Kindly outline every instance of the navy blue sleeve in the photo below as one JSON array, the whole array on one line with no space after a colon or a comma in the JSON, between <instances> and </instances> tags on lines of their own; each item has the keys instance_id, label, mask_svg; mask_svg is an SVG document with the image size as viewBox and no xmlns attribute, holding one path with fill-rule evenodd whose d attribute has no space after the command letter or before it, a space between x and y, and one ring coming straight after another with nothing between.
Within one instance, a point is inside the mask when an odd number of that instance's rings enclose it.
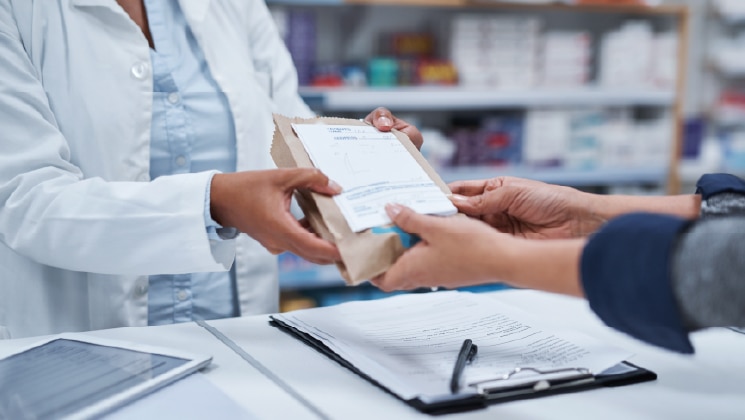
<instances>
[{"instance_id":1,"label":"navy blue sleeve","mask_svg":"<svg viewBox=\"0 0 745 420\"><path fill-rule=\"evenodd\" d=\"M591 238L585 247L581 259L581 279L585 294L594 312L609 326L649 343L682 353L693 353L693 349L672 289L671 278L671 261L677 237L691 222L686 220L664 215L635 213L619 217L609 222Z\"/></svg>"},{"instance_id":2,"label":"navy blue sleeve","mask_svg":"<svg viewBox=\"0 0 745 420\"><path fill-rule=\"evenodd\" d=\"M721 173L717 174L707 174L702 176L697 183L697 189L696 193L702 195L702 199L706 200L715 195L720 193L727 192L745 194L745 181L731 174L726 174Z\"/></svg>"}]
</instances>

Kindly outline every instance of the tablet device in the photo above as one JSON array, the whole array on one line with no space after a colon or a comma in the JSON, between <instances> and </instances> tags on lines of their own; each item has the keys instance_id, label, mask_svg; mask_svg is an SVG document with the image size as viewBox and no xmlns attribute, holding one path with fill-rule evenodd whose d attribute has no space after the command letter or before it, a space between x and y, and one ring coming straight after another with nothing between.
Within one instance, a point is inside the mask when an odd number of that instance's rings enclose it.
<instances>
[{"instance_id":1,"label":"tablet device","mask_svg":"<svg viewBox=\"0 0 745 420\"><path fill-rule=\"evenodd\" d=\"M71 418L76 419L96 417L179 379L211 363L211 356L200 356L176 350L86 336L64 334L55 336L20 350L0 360L0 418L17 419Z\"/></svg>"}]
</instances>

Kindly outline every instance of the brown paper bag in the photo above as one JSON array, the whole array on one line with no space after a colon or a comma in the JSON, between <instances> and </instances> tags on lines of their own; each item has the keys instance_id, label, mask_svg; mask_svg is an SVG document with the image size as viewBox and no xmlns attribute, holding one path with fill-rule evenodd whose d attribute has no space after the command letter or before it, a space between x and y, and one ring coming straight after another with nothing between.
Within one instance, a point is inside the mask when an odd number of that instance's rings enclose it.
<instances>
[{"instance_id":1,"label":"brown paper bag","mask_svg":"<svg viewBox=\"0 0 745 420\"><path fill-rule=\"evenodd\" d=\"M356 285L385 272L405 250L400 237L396 232L373 233L373 228L356 233L352 231L342 213L332 198L306 190L296 192L296 199L314 231L324 239L334 243L340 252L343 261L337 264L342 276L349 285ZM300 167L313 168L314 166L301 141L292 128L293 123L309 123L335 125L369 125L361 120L327 117L305 119L299 118L291 118L274 114L275 129L271 151L272 158L279 168L291 168ZM451 191L404 133L394 130L395 135L430 177L447 195Z\"/></svg>"}]
</instances>

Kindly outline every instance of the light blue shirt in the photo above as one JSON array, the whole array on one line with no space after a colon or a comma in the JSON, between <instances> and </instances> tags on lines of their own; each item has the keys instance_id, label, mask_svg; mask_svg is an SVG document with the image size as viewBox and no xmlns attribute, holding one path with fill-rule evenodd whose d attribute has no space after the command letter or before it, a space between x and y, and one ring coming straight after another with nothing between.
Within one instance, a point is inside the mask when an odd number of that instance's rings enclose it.
<instances>
[{"instance_id":1,"label":"light blue shirt","mask_svg":"<svg viewBox=\"0 0 745 420\"><path fill-rule=\"evenodd\" d=\"M151 179L166 175L209 171L232 172L236 171L236 139L234 123L226 97L212 77L203 54L186 21L177 0L145 0L148 20L155 48L151 53L153 72L153 104L150 169ZM156 325L235 316L239 315L234 274L222 272L150 276L148 296L148 325ZM210 218L208 201L205 205L205 218L210 236L214 235L218 225Z\"/></svg>"}]
</instances>

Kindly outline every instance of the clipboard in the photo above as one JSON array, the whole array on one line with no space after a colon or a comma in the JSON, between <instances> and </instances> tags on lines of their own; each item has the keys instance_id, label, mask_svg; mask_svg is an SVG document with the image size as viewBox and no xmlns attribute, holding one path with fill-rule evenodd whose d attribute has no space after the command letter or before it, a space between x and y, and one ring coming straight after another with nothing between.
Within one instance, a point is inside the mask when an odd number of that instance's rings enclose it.
<instances>
[{"instance_id":1,"label":"clipboard","mask_svg":"<svg viewBox=\"0 0 745 420\"><path fill-rule=\"evenodd\" d=\"M654 372L625 361L600 374L593 374L583 368L561 369L567 374L549 379L539 379L528 383L510 387L495 387L485 386L476 394L454 394L452 399L429 402L418 398L406 400L401 398L383 385L334 352L320 341L310 335L270 315L269 324L298 339L368 381L421 412L432 415L449 414L481 409L493 404L564 394L606 387L616 387L656 380L658 376ZM523 367L502 375L510 376L522 370L533 370L529 367ZM495 377L490 383L498 382L501 378Z\"/></svg>"}]
</instances>

